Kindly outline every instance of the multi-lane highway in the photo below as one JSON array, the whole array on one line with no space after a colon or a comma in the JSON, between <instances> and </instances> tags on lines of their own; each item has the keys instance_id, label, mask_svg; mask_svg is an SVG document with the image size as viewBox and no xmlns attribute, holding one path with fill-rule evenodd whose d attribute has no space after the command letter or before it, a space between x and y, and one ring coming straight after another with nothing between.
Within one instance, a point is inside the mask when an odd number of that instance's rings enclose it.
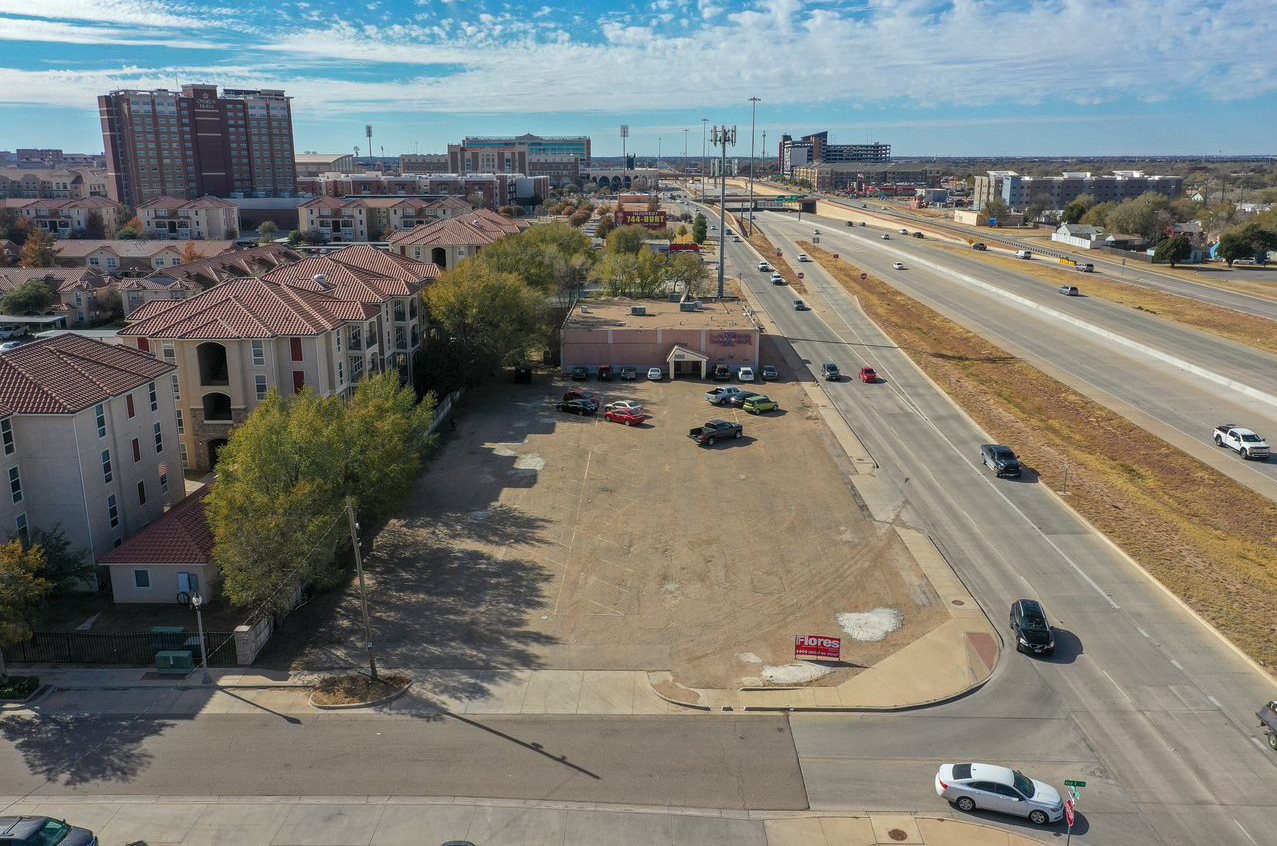
<instances>
[{"instance_id":1,"label":"multi-lane highway","mask_svg":"<svg viewBox=\"0 0 1277 846\"><path fill-rule=\"evenodd\" d=\"M1234 651L1039 484L990 479L978 466L977 448L984 436L863 314L848 295L817 264L804 265L808 295L818 311L795 312L789 286L773 286L755 268L759 257L747 243L727 243L728 262L809 368L831 359L850 372L867 363L886 376L885 384L823 383L828 395L880 464L879 481L893 492L901 518L928 531L996 623L1003 625L1010 603L1023 595L1042 599L1061 631L1058 655L1039 661L1008 651L990 683L963 701L907 715L795 716L792 723L810 801L820 808L923 808L935 804L931 778L939 761L986 760L1011 763L1057 784L1075 775L1089 783L1082 803L1087 837L1104 844L1277 844L1277 797L1268 786L1277 774L1277 758L1261 745L1252 712L1274 692L1272 680ZM773 239L789 224L765 223Z\"/></svg>"}]
</instances>

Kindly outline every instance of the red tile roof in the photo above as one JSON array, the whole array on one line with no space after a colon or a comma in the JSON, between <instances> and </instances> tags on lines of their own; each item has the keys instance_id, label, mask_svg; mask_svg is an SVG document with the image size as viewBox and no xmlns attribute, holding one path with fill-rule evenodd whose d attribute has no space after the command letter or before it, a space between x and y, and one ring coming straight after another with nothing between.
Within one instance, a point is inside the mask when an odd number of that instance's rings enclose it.
<instances>
[{"instance_id":1,"label":"red tile roof","mask_svg":"<svg viewBox=\"0 0 1277 846\"><path fill-rule=\"evenodd\" d=\"M83 258L101 248L107 248L122 258L149 258L167 249L179 254L185 245L189 243L207 256L217 255L233 249L237 246L233 240L202 240L182 241L160 240L84 240L69 239L56 241L54 247L59 259Z\"/></svg>"},{"instance_id":2,"label":"red tile roof","mask_svg":"<svg viewBox=\"0 0 1277 846\"><path fill-rule=\"evenodd\" d=\"M210 489L206 487L183 499L153 523L98 560L99 564L206 565L212 563L214 540L206 520L204 499Z\"/></svg>"},{"instance_id":3,"label":"red tile roof","mask_svg":"<svg viewBox=\"0 0 1277 846\"><path fill-rule=\"evenodd\" d=\"M8 291L32 279L41 279L51 284L58 291L102 287L108 280L95 270L88 268L0 268L0 292Z\"/></svg>"},{"instance_id":4,"label":"red tile roof","mask_svg":"<svg viewBox=\"0 0 1277 846\"><path fill-rule=\"evenodd\" d=\"M0 355L0 408L9 413L38 414L74 413L150 382L174 369L173 365L159 361L148 354L123 345L106 343L73 334L61 334L23 345Z\"/></svg>"},{"instance_id":5,"label":"red tile roof","mask_svg":"<svg viewBox=\"0 0 1277 846\"><path fill-rule=\"evenodd\" d=\"M324 332L349 322L365 320L378 314L375 306L251 277L228 281L215 286L192 298L183 300L156 300L143 304L129 316L130 324L118 333L123 336L138 336L167 339L236 339L312 335Z\"/></svg>"},{"instance_id":6,"label":"red tile roof","mask_svg":"<svg viewBox=\"0 0 1277 846\"><path fill-rule=\"evenodd\" d=\"M163 208L169 210L213 208L234 208L235 204L223 199L207 195L196 199L190 200L183 198L168 196L158 197L140 204L136 207L138 211L154 208Z\"/></svg>"},{"instance_id":7,"label":"red tile roof","mask_svg":"<svg viewBox=\"0 0 1277 846\"><path fill-rule=\"evenodd\" d=\"M389 243L395 247L414 246L482 246L492 243L505 235L518 233L528 228L530 224L523 220L508 218L485 209L479 209L469 212L463 212L451 218L417 226L405 232L397 232L390 237Z\"/></svg>"},{"instance_id":8,"label":"red tile roof","mask_svg":"<svg viewBox=\"0 0 1277 846\"><path fill-rule=\"evenodd\" d=\"M191 283L197 288L206 288L230 279L260 274L287 263L301 260L302 254L279 244L270 244L231 251L226 253L152 271L145 279L155 282L160 287L167 287L177 283Z\"/></svg>"},{"instance_id":9,"label":"red tile roof","mask_svg":"<svg viewBox=\"0 0 1277 846\"><path fill-rule=\"evenodd\" d=\"M426 280L436 278L441 270L436 265L405 258L368 245L355 245L324 255L307 258L295 263L279 267L265 275L266 280L312 291L321 291L340 298L369 303L380 303L392 297L404 297L418 292ZM319 274L325 278L321 283L314 278Z\"/></svg>"}]
</instances>

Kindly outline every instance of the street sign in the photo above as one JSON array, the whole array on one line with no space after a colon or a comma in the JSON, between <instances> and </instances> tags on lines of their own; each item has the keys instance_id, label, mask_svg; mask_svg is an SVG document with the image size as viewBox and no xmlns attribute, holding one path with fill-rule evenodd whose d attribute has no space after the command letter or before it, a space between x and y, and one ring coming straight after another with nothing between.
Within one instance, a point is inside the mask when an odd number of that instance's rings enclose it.
<instances>
[{"instance_id":1,"label":"street sign","mask_svg":"<svg viewBox=\"0 0 1277 846\"><path fill-rule=\"evenodd\" d=\"M1070 827L1075 823L1075 811L1073 802L1071 799L1065 802L1065 816L1067 824Z\"/></svg>"},{"instance_id":2,"label":"street sign","mask_svg":"<svg viewBox=\"0 0 1277 846\"><path fill-rule=\"evenodd\" d=\"M805 278L803 272L798 272L797 275L798 278L801 279Z\"/></svg>"},{"instance_id":3,"label":"street sign","mask_svg":"<svg viewBox=\"0 0 1277 846\"><path fill-rule=\"evenodd\" d=\"M1075 787L1082 788L1086 787L1086 782L1079 780L1066 780L1063 782L1066 787Z\"/></svg>"},{"instance_id":4,"label":"street sign","mask_svg":"<svg viewBox=\"0 0 1277 846\"><path fill-rule=\"evenodd\" d=\"M1072 798L1074 802L1080 801L1080 789L1076 787L1070 786L1066 788L1068 792Z\"/></svg>"}]
</instances>

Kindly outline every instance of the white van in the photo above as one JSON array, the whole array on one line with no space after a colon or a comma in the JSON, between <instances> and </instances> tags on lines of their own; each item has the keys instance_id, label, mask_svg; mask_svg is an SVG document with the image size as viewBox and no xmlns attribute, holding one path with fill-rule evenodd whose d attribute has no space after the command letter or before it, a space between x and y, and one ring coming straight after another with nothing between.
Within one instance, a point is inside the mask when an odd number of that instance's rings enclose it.
<instances>
[{"instance_id":1,"label":"white van","mask_svg":"<svg viewBox=\"0 0 1277 846\"><path fill-rule=\"evenodd\" d=\"M1031 251L1027 250L1018 250L1015 254L1016 257L1020 259L1032 259L1032 255Z\"/></svg>"}]
</instances>

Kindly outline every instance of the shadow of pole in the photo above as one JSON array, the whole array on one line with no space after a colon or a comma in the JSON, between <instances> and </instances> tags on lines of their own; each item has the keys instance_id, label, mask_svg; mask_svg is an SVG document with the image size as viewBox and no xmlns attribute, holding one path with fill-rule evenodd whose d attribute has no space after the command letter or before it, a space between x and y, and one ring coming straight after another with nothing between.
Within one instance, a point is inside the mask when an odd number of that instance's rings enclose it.
<instances>
[{"instance_id":1,"label":"shadow of pole","mask_svg":"<svg viewBox=\"0 0 1277 846\"><path fill-rule=\"evenodd\" d=\"M600 776L585 768L568 761L566 755L556 756L546 751L540 744L527 742L453 712L441 708L437 710L440 714L494 735L538 754L596 780L602 780Z\"/></svg>"}]
</instances>

